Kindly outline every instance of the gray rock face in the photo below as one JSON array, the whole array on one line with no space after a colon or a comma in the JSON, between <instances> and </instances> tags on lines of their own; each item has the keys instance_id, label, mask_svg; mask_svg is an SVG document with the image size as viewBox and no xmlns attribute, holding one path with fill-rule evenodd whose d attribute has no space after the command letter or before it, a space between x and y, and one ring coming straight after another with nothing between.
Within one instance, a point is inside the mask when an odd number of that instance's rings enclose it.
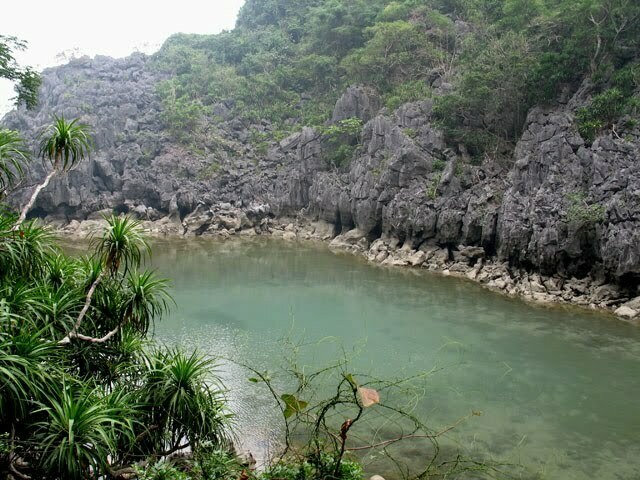
<instances>
[{"instance_id":1,"label":"gray rock face","mask_svg":"<svg viewBox=\"0 0 640 480\"><path fill-rule=\"evenodd\" d=\"M36 112L13 111L2 122L32 139L49 122L52 111L93 125L96 147L91 159L72 172L55 180L39 199L32 214L65 220L82 219L99 210L131 211L138 216L158 218L169 215L192 233L241 231L248 225L259 230L267 217L304 215L333 225L333 237L357 230L361 248L379 238L413 252L437 251L446 260L466 268L487 257L515 268L568 278L606 278L629 290L628 298L635 297L640 277L640 130L606 132L589 146L578 136L572 113L586 97L582 90L563 107L532 110L512 162L506 166L490 160L475 166L446 147L442 133L432 123L432 100L404 104L392 114L381 114L379 97L365 87L350 87L338 101L331 121L357 117L365 122L359 145L347 169L335 169L324 160L322 135L308 127L278 142L271 140L272 128L268 121L248 126L232 116L232 101L213 106L214 118L203 118L193 145L185 146L171 136L162 120L162 102L155 91L162 79L146 56L135 55L125 59L85 58L45 72L41 104ZM45 175L36 161L30 174L33 183ZM23 203L31 190L26 189L13 196L14 203ZM412 265L423 257L415 253L405 261ZM268 140L260 144L251 143L255 133ZM375 251L382 258L389 252Z\"/></svg>"},{"instance_id":2,"label":"gray rock face","mask_svg":"<svg viewBox=\"0 0 640 480\"><path fill-rule=\"evenodd\" d=\"M376 115L381 107L379 97L370 89L359 86L353 86L348 88L344 94L339 98L336 104L332 115L331 122L335 123L341 120L352 118L360 118L364 123L368 121Z\"/></svg>"},{"instance_id":3,"label":"gray rock face","mask_svg":"<svg viewBox=\"0 0 640 480\"><path fill-rule=\"evenodd\" d=\"M499 255L513 263L526 265L547 274L557 272L569 275L584 276L595 267L620 280L636 278L640 272L640 237L637 229L640 218L640 163L640 140L638 130L625 132L626 139L612 133L600 137L589 147L576 132L570 112L535 109L529 115L526 129L515 151L515 163L509 175L509 187L505 193L499 220Z\"/></svg>"}]
</instances>

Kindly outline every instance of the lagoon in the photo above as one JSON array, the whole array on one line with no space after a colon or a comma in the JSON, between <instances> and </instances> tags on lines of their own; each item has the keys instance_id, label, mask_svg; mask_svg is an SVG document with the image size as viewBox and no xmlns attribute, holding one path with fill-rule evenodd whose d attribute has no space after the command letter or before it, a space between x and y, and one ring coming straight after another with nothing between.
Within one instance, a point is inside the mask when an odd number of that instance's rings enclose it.
<instances>
[{"instance_id":1,"label":"lagoon","mask_svg":"<svg viewBox=\"0 0 640 480\"><path fill-rule=\"evenodd\" d=\"M154 241L152 266L172 281L172 293L178 306L155 327L156 338L167 343L197 347L221 359L220 372L227 387L236 422L248 448L269 453L278 437L281 423L272 401L247 379L252 374L227 359L250 364L263 371L276 371L290 351L287 342L305 342L300 362L312 368L329 363L344 351L357 369L379 377L394 378L429 371L416 413L437 431L474 411L481 412L449 433L445 441L472 457L489 458L521 467L505 467L521 478L577 480L594 477L600 480L640 478L640 330L603 313L574 308L536 306L489 291L472 282L404 268L382 268L350 254L334 253L322 244L288 243L274 239L220 241L200 239L190 240ZM378 457L367 456L363 459L370 473L384 473L388 480L395 474ZM409 465L421 454L417 448L407 447L399 453Z\"/></svg>"}]
</instances>

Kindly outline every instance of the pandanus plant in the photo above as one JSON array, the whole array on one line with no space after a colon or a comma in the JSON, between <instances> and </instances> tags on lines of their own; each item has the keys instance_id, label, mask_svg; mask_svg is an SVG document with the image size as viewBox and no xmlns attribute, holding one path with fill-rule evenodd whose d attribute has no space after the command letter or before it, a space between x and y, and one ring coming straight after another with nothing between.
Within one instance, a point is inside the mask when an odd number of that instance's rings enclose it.
<instances>
[{"instance_id":1,"label":"pandanus plant","mask_svg":"<svg viewBox=\"0 0 640 480\"><path fill-rule=\"evenodd\" d=\"M54 123L40 134L39 155L45 163L51 164L52 169L41 184L37 186L29 200L22 210L14 228L15 230L19 229L27 214L31 209L41 191L48 186L51 180L56 174L70 171L90 153L92 142L88 125L81 123L76 119L68 122L61 114L60 118L54 114Z\"/></svg>"},{"instance_id":2,"label":"pandanus plant","mask_svg":"<svg viewBox=\"0 0 640 480\"><path fill-rule=\"evenodd\" d=\"M143 256L150 253L150 248L143 236L140 223L128 217L118 217L113 215L107 219L107 227L102 236L94 241L95 255L100 264L101 270L89 288L84 305L73 328L60 343L67 344L74 338L95 343L104 343L116 335L125 321L135 328L139 327L140 333L146 333L151 319L167 310L170 299L166 290L166 282L162 280L156 280L152 274L130 275L126 291L131 294L121 302L124 307L124 311L116 326L104 336L97 338L84 335L79 332L82 323L91 306L92 300L97 288L108 274L112 279L121 274L125 276L139 267L142 261Z\"/></svg>"},{"instance_id":3,"label":"pandanus plant","mask_svg":"<svg viewBox=\"0 0 640 480\"><path fill-rule=\"evenodd\" d=\"M5 198L7 190L19 182L24 177L24 170L23 165L29 161L29 154L26 148L24 141L17 132L6 129L0 129L0 199Z\"/></svg>"}]
</instances>

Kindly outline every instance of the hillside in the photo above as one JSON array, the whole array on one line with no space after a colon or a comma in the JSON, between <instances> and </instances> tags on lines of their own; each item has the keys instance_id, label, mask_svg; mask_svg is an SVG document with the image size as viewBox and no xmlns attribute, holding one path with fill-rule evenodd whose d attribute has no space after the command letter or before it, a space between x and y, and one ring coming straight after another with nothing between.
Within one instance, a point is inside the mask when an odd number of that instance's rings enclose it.
<instances>
[{"instance_id":1,"label":"hillside","mask_svg":"<svg viewBox=\"0 0 640 480\"><path fill-rule=\"evenodd\" d=\"M631 1L443 1L248 0L233 31L211 36L174 35L155 56L134 55L126 59L84 58L44 72L39 106L34 111L16 110L5 117L4 124L33 138L54 112L81 118L94 127L97 145L93 158L41 194L34 214L52 219L82 219L100 210L132 211L154 220L173 214L197 234L215 233L213 217L219 209L262 210L276 217L300 215L332 224L334 235L351 231L350 241L366 250L377 241L414 251L444 250L452 262L468 247L482 248L471 260L485 255L516 270L590 279L592 290L566 294L583 302L608 305L637 295L640 278L640 130L638 125L640 6ZM561 286L544 285L543 292L563 291ZM613 282L611 291L594 291L606 282ZM41 178L40 167L34 163L32 176Z\"/></svg>"}]
</instances>

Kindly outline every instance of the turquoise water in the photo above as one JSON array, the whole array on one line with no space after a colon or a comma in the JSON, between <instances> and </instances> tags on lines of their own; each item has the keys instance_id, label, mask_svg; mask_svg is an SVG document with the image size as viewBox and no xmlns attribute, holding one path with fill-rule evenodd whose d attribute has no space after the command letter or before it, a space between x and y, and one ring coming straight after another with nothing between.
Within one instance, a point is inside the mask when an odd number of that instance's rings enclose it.
<instances>
[{"instance_id":1,"label":"turquoise water","mask_svg":"<svg viewBox=\"0 0 640 480\"><path fill-rule=\"evenodd\" d=\"M199 347L216 356L251 364L262 370L276 371L289 351L281 339L304 339L309 345L299 354L310 369L334 360L338 348L354 352L353 368L380 377L399 377L432 370L416 412L437 431L473 411L483 412L447 434L446 444L454 445L466 454L522 465L508 468L520 478L577 479L640 479L640 330L608 316L577 309L539 307L495 294L469 282L405 269L375 267L352 255L332 253L322 245L292 244L267 239L241 242L191 241L155 242L153 264L163 275L172 278L176 309L156 326L156 337L169 343ZM232 363L221 360L220 373L230 391L230 400L242 438L250 449L269 453L280 433L278 417L268 397L246 378L253 375ZM423 453L415 443L396 450L409 465L417 462ZM365 456L370 472L392 474L378 457Z\"/></svg>"}]
</instances>

